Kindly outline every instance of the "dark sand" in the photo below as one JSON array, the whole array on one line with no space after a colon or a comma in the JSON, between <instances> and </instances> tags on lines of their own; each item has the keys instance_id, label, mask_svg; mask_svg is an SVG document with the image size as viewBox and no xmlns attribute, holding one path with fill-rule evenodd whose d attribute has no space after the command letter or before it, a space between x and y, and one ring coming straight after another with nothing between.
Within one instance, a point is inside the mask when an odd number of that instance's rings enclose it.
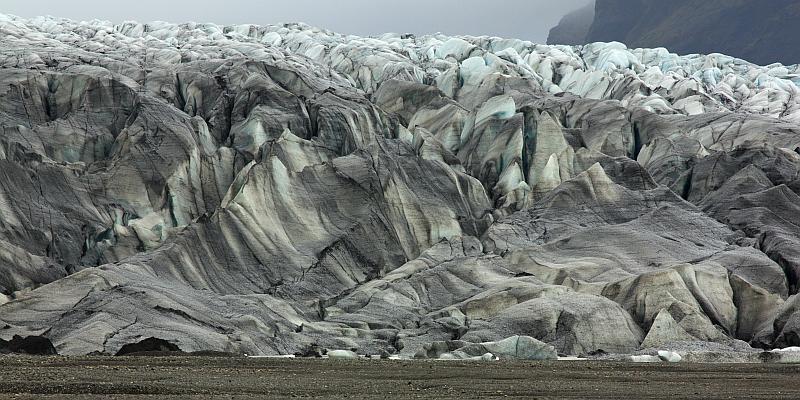
<instances>
[{"instance_id":1,"label":"dark sand","mask_svg":"<svg viewBox=\"0 0 800 400\"><path fill-rule=\"evenodd\" d=\"M0 356L0 398L134 399L191 398L197 399L304 398L348 398L367 399L402 398L445 399L494 398L540 399L555 398L621 398L625 399L658 398L678 399L685 398L716 399L742 398L759 399L800 399L800 365L625 364L606 362L483 362L363 360L359 361L185 357L113 357L47 358Z\"/></svg>"}]
</instances>

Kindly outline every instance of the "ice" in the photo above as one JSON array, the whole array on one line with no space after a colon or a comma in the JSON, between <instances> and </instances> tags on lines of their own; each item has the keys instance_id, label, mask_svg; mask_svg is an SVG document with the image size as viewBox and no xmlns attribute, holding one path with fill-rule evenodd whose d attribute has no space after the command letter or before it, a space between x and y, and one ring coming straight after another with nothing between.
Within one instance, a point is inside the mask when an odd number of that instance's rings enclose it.
<instances>
[{"instance_id":1,"label":"ice","mask_svg":"<svg viewBox=\"0 0 800 400\"><path fill-rule=\"evenodd\" d=\"M464 60L474 48L475 46L464 40L459 38L452 38L441 45L435 52L436 56L439 58L453 57L457 60Z\"/></svg>"},{"instance_id":2,"label":"ice","mask_svg":"<svg viewBox=\"0 0 800 400\"><path fill-rule=\"evenodd\" d=\"M299 23L261 26L249 25L224 26L208 23L126 22L119 24L98 20L79 22L49 17L26 19L0 13L0 32L10 48L26 48L25 52L0 53L0 68L36 68L74 54L74 50L103 53L111 64L138 58L154 67L206 59L248 57L256 61L306 57L310 68L325 68L358 89L373 93L385 79L399 79L433 83L448 96L456 96L467 103L477 88L505 76L529 79L544 93L568 92L588 98L619 100L628 106L666 114L695 114L720 111L758 113L800 123L800 67L777 64L760 66L722 54L678 56L663 48L629 50L623 43L593 43L582 46L548 46L510 38L434 35L412 37L390 34L370 38L338 34ZM613 88L637 86L650 88L651 93L627 92L620 98Z\"/></svg>"},{"instance_id":3,"label":"ice","mask_svg":"<svg viewBox=\"0 0 800 400\"><path fill-rule=\"evenodd\" d=\"M490 99L478 110L475 124L479 125L486 120L490 118L501 119L510 119L516 112L516 106L512 96L498 96Z\"/></svg>"}]
</instances>

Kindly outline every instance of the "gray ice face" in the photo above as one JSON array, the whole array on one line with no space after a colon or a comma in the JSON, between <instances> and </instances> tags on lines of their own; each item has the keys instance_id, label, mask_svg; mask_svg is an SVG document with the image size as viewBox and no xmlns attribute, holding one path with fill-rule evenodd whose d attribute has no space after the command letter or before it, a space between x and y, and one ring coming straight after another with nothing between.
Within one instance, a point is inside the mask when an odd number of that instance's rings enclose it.
<instances>
[{"instance_id":1,"label":"gray ice face","mask_svg":"<svg viewBox=\"0 0 800 400\"><path fill-rule=\"evenodd\" d=\"M488 35L519 38L542 43L546 40L548 30L557 24L562 15L585 4L588 0L408 0L339 0L271 0L263 1L229 0L222 2L210 0L139 0L134 8L130 2L102 0L78 0L67 2L48 0L4 0L2 12L27 17L46 15L76 19L107 19L117 23L126 20L150 21L163 20L174 22L199 21L226 24L248 23L267 24L282 22L302 22L344 33L363 35L372 35L386 32L433 33Z\"/></svg>"}]
</instances>

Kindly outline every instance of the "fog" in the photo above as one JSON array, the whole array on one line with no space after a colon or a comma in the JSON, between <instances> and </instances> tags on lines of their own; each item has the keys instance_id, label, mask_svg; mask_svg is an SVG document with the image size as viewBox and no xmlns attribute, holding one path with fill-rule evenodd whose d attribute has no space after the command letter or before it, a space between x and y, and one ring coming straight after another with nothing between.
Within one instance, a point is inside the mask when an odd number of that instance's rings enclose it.
<instances>
[{"instance_id":1,"label":"fog","mask_svg":"<svg viewBox=\"0 0 800 400\"><path fill-rule=\"evenodd\" d=\"M563 15L586 4L589 0L480 0L413 0L391 1L349 0L291 0L269 1L217 0L142 0L134 1L78 0L67 1L59 0L3 0L1 12L26 17L49 15L80 20L99 19L121 22L126 20L183 22L190 21L235 24L243 23L268 24L287 22L302 22L347 34L368 35L390 32L423 34L439 32L450 34L490 35L518 38L545 43L549 29L556 25Z\"/></svg>"}]
</instances>

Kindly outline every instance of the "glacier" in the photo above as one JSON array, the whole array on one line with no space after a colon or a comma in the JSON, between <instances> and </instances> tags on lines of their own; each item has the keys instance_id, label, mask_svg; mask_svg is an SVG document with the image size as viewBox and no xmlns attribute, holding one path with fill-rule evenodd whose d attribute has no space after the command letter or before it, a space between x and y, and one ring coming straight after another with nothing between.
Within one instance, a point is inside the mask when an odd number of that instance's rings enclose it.
<instances>
[{"instance_id":1,"label":"glacier","mask_svg":"<svg viewBox=\"0 0 800 400\"><path fill-rule=\"evenodd\" d=\"M761 66L721 54L678 56L665 49L630 49L618 42L559 47L497 37L391 34L369 37L343 35L298 23L266 26L85 21L0 15L0 305L0 340L41 335L62 355L117 354L128 344L163 342L187 352L208 350L261 355L308 353L309 348L356 349L362 354L390 353L410 357L441 342L494 343L521 336L545 343L563 355L627 354L666 347L679 351L694 343L733 354L800 345L800 95L800 66Z\"/></svg>"}]
</instances>

